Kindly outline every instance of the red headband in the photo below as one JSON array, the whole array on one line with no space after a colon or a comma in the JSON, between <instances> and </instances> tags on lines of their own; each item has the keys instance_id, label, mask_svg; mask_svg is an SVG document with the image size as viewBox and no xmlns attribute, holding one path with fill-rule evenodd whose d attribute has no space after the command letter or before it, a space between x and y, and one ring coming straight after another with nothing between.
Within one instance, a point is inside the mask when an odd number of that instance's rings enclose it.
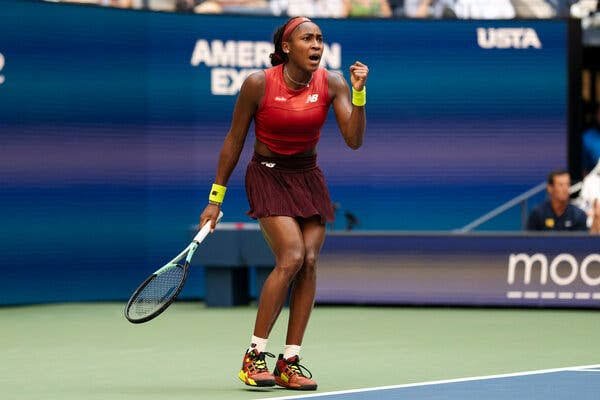
<instances>
[{"instance_id":1,"label":"red headband","mask_svg":"<svg viewBox=\"0 0 600 400\"><path fill-rule=\"evenodd\" d=\"M282 36L282 42L287 42L292 32L301 24L305 22L312 22L309 18L305 17L296 17L289 21L285 28L284 32Z\"/></svg>"}]
</instances>

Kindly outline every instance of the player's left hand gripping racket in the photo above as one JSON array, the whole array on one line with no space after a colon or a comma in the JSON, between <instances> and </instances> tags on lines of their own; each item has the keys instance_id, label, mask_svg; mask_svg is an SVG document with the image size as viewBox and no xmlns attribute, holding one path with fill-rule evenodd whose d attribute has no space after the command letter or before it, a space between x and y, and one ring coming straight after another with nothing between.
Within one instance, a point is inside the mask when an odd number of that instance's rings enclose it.
<instances>
[{"instance_id":1,"label":"player's left hand gripping racket","mask_svg":"<svg viewBox=\"0 0 600 400\"><path fill-rule=\"evenodd\" d=\"M211 230L211 224L209 220L200 230L189 245L178 255L161 268L156 271L145 280L134 292L128 302L125 308L125 316L131 323L141 323L149 321L162 313L176 298L185 284L191 259L200 243L204 240ZM216 222L218 223L224 214L220 212ZM184 260L183 265L180 261Z\"/></svg>"}]
</instances>

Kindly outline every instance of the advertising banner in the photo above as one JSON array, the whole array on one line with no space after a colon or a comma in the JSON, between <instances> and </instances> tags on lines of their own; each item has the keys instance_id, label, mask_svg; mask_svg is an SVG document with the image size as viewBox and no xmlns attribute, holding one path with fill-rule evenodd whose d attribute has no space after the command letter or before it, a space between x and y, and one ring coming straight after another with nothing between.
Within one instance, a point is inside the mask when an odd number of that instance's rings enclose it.
<instances>
[{"instance_id":1,"label":"advertising banner","mask_svg":"<svg viewBox=\"0 0 600 400\"><path fill-rule=\"evenodd\" d=\"M268 67L272 33L286 20L274 17L176 14L41 2L7 0L0 9L0 252L9 277L0 283L0 303L121 298L147 274L187 242L189 225L194 223L204 206L240 85L248 74ZM360 230L449 230L461 227L505 201L543 181L549 170L567 165L567 20L505 21L323 20L316 20L324 34L326 51L321 65L348 76L348 67L357 59L369 65L367 110L368 126L363 148L355 152L345 147L332 112L320 134L319 159L337 209L337 220L330 229L345 228L345 215L352 215ZM251 126L239 164L229 181L224 220L250 222L243 184L245 166L251 156L254 133ZM484 229L521 229L517 209L487 224ZM36 276L36 282L22 287L29 276Z\"/></svg>"},{"instance_id":2,"label":"advertising banner","mask_svg":"<svg viewBox=\"0 0 600 400\"><path fill-rule=\"evenodd\" d=\"M596 238L580 235L559 236L514 234L464 235L410 234L338 234L329 236L320 259L317 301L324 303L495 306L527 306L600 308L600 259Z\"/></svg>"}]
</instances>

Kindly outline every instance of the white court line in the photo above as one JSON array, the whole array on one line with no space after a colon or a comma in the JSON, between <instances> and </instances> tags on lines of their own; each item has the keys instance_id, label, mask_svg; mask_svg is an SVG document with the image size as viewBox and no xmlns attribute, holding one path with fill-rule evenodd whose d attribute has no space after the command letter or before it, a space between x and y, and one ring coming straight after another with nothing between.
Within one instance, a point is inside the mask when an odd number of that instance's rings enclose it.
<instances>
[{"instance_id":1,"label":"white court line","mask_svg":"<svg viewBox=\"0 0 600 400\"><path fill-rule=\"evenodd\" d=\"M559 292L558 294L555 292L547 292L525 291L526 292L518 291L507 291L505 296L509 299L525 299L529 300L542 298L546 300L551 299L570 300L574 299L579 300L600 300L600 292L590 293L592 292Z\"/></svg>"},{"instance_id":2,"label":"white court line","mask_svg":"<svg viewBox=\"0 0 600 400\"><path fill-rule=\"evenodd\" d=\"M593 372L600 373L600 369L582 368L584 369L578 369L572 370L575 372Z\"/></svg>"},{"instance_id":3,"label":"white court line","mask_svg":"<svg viewBox=\"0 0 600 400\"><path fill-rule=\"evenodd\" d=\"M278 397L264 398L258 400L278 400L301 399L335 395L342 394L349 394L374 391L382 390L397 389L413 387L436 385L474 381L524 376L569 371L583 371L590 370L597 372L594 368L600 368L600 364L593 365L577 366L549 369L528 371L496 375L480 376L443 380L406 384L374 387L358 389L345 390L319 393L304 395L297 395Z\"/></svg>"}]
</instances>

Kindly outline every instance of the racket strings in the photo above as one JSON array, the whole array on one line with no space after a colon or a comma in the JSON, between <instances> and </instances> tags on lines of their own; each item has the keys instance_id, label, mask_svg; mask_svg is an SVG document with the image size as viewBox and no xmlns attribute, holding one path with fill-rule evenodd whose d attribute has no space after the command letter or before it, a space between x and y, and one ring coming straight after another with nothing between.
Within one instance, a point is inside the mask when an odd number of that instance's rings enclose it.
<instances>
[{"instance_id":1,"label":"racket strings","mask_svg":"<svg viewBox=\"0 0 600 400\"><path fill-rule=\"evenodd\" d=\"M180 286L185 277L185 271L183 267L179 265L174 265L173 267L166 270L154 277L138 295L131 305L128 314L135 318L141 318L150 315L158 310L172 299L173 296L177 294L177 290Z\"/></svg>"}]
</instances>

